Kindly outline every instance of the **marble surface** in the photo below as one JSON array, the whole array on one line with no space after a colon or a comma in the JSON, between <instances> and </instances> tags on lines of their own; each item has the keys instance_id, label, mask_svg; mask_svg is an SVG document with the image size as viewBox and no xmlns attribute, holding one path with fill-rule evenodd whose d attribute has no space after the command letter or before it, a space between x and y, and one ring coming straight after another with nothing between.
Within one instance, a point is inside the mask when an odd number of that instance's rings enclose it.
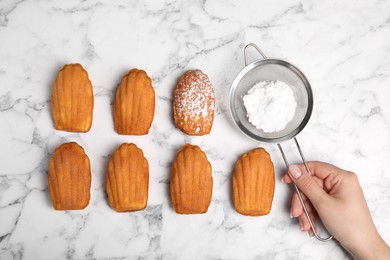
<instances>
[{"instance_id":1,"label":"marble surface","mask_svg":"<svg viewBox=\"0 0 390 260\"><path fill-rule=\"evenodd\" d=\"M376 225L386 241L390 242L390 111L390 1L373 1L232 1L175 1L52 1L2 0L0 4L0 259L345 259L350 257L336 242L321 243L300 232L297 221L289 218L289 206L292 189L279 181L285 169L276 145L256 143L235 129L229 114L227 94L234 77L243 67L243 47L250 42L257 43L268 56L287 59L303 70L311 82L315 98L314 109L310 122L298 137L308 160L323 160L353 171L358 174ZM206 152L213 168L214 185L212 202L207 214L186 216L174 214L168 194L171 163L177 150L185 143L198 144ZM143 149L150 166L150 185L148 206L145 210L133 213L116 213L108 206L104 183L107 160L115 148L123 142L133 142ZM48 161L55 147L67 141L75 141L83 146L91 160L92 173L91 202L83 211L54 211L50 202L47 184ZM231 177L233 166L239 155L257 146L264 146L270 153L276 168L276 189L272 212L266 217L245 217L235 212L231 199ZM54 131L50 108L51 85L62 64L80 62L88 70L93 86L95 98L94 120L91 131L83 134ZM179 76L189 69L199 68L209 75L216 93L216 116L211 134L203 137L188 137L173 125L171 106L172 90ZM156 94L156 114L150 133L145 136L118 136L113 129L112 104L116 88L125 72L134 67L145 69L152 78ZM291 162L298 162L296 151L291 143L284 143ZM258 59L256 53L250 52L251 59Z\"/></svg>"}]
</instances>

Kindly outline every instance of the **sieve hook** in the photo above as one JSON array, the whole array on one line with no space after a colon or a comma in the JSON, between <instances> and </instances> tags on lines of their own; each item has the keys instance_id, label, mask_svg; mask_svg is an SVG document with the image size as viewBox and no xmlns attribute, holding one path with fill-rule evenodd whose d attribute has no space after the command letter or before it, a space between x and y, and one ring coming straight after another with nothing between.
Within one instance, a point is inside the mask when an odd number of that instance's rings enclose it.
<instances>
[{"instance_id":1,"label":"sieve hook","mask_svg":"<svg viewBox=\"0 0 390 260\"><path fill-rule=\"evenodd\" d=\"M297 186L294 183L294 187L296 191L301 204L303 208L305 214L309 222L311 228L315 236L318 240L324 242L329 241L334 237L330 235L329 237L325 238L320 237L317 231L315 230L313 222L310 217L307 209L305 204L304 203L301 193ZM307 164L307 162L303 154L299 144L296 138L294 136L294 140L303 162L308 173L308 174L312 175L310 170ZM287 168L288 169L290 165L280 144L278 142L278 146L283 158Z\"/></svg>"},{"instance_id":2,"label":"sieve hook","mask_svg":"<svg viewBox=\"0 0 390 260\"><path fill-rule=\"evenodd\" d=\"M244 49L244 54L245 66L247 66L249 64L247 56L247 49L250 47L252 47L256 49L264 59L267 59L266 55L262 52L258 46L253 43L250 43L246 45Z\"/></svg>"}]
</instances>

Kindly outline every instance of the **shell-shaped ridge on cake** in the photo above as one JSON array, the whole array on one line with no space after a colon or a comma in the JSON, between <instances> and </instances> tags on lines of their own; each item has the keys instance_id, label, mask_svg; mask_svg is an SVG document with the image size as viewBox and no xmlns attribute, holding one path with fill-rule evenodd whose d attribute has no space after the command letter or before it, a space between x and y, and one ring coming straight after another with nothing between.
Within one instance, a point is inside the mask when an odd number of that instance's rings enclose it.
<instances>
[{"instance_id":1,"label":"shell-shaped ridge on cake","mask_svg":"<svg viewBox=\"0 0 390 260\"><path fill-rule=\"evenodd\" d=\"M49 163L48 184L50 195L53 206L56 210L75 210L84 209L89 204L90 196L91 178L90 161L83 148L73 141L69 143L65 143L55 149L54 153Z\"/></svg>"},{"instance_id":2,"label":"shell-shaped ridge on cake","mask_svg":"<svg viewBox=\"0 0 390 260\"><path fill-rule=\"evenodd\" d=\"M149 168L147 159L144 156L143 151L134 144L130 143L124 143L116 149L108 163L108 169L106 181L106 187L110 206L118 212L127 212L141 210L147 207L149 179Z\"/></svg>"},{"instance_id":3,"label":"shell-shaped ridge on cake","mask_svg":"<svg viewBox=\"0 0 390 260\"><path fill-rule=\"evenodd\" d=\"M238 160L235 165L232 184L233 184L233 200L236 210L243 215L256 216L260 216L269 214L272 204L274 194L275 184L274 166L268 152L262 148L256 148L249 152L242 155Z\"/></svg>"},{"instance_id":4,"label":"shell-shaped ridge on cake","mask_svg":"<svg viewBox=\"0 0 390 260\"><path fill-rule=\"evenodd\" d=\"M172 203L176 213L183 214L198 214L207 212L209 206L211 201L213 185L212 170L211 164L209 162L206 155L198 146L195 145L185 144L178 152L172 166L172 170L170 182L170 191Z\"/></svg>"},{"instance_id":5,"label":"shell-shaped ridge on cake","mask_svg":"<svg viewBox=\"0 0 390 260\"><path fill-rule=\"evenodd\" d=\"M150 78L144 70L132 69L124 76L116 92L114 107L114 122L116 133L124 135L144 135L148 134L150 128L154 117L155 105L155 92Z\"/></svg>"},{"instance_id":6,"label":"shell-shaped ridge on cake","mask_svg":"<svg viewBox=\"0 0 390 260\"><path fill-rule=\"evenodd\" d=\"M76 63L77 64L67 64L63 66L53 84L52 91L51 106L55 129L64 131L75 132L87 132L91 129L94 103L93 89L86 70L80 64Z\"/></svg>"}]
</instances>

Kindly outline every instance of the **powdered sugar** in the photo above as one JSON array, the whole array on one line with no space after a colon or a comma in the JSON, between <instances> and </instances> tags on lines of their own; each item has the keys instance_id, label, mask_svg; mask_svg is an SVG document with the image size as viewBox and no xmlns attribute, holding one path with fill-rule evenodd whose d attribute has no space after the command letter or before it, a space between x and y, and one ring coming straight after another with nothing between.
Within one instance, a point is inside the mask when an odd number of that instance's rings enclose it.
<instances>
[{"instance_id":1,"label":"powdered sugar","mask_svg":"<svg viewBox=\"0 0 390 260\"><path fill-rule=\"evenodd\" d=\"M248 121L258 129L260 129L267 133L277 132L283 130L292 119L293 119L297 105L292 88L284 82L280 81L261 81L252 87L243 98L244 105L247 111Z\"/></svg>"},{"instance_id":2,"label":"powdered sugar","mask_svg":"<svg viewBox=\"0 0 390 260\"><path fill-rule=\"evenodd\" d=\"M188 117L201 117L206 118L208 114L208 110L212 108L207 101L208 97L213 97L212 91L200 91L200 86L190 86L192 87L181 90L177 92L178 96L179 96L177 100L178 102L177 108L179 113L183 112L184 109L187 113L184 116L184 121ZM206 87L205 90L209 90Z\"/></svg>"}]
</instances>

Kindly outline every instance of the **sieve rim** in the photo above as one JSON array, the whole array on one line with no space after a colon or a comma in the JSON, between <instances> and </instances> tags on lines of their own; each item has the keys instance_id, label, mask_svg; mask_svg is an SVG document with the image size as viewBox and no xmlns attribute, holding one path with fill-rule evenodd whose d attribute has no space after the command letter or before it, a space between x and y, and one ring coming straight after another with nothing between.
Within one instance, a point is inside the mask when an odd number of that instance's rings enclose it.
<instances>
[{"instance_id":1,"label":"sieve rim","mask_svg":"<svg viewBox=\"0 0 390 260\"><path fill-rule=\"evenodd\" d=\"M313 108L313 95L312 91L311 86L307 78L302 71L298 69L299 68L288 61L276 58L266 58L258 60L252 62L247 65L237 74L232 83L229 94L229 102L230 114L232 118L239 130L254 140L269 143L278 143L289 140L293 138L302 131L308 122L311 116ZM241 122L234 107L236 89L237 89L239 83L246 74L253 69L257 67L266 65L268 64L273 64L280 65L289 69L298 75L304 86L308 97L308 105L306 113L302 121L294 130L287 134L279 137L271 138L267 138L253 133L246 128Z\"/></svg>"}]
</instances>

